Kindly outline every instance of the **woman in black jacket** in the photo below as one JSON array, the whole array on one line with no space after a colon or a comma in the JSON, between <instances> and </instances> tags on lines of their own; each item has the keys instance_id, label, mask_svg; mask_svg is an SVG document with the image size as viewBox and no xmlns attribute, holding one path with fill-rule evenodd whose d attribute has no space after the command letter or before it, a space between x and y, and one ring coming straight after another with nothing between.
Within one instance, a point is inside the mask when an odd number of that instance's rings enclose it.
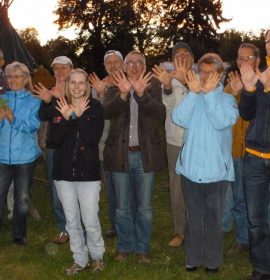
<instances>
[{"instance_id":1,"label":"woman in black jacket","mask_svg":"<svg viewBox=\"0 0 270 280\"><path fill-rule=\"evenodd\" d=\"M100 187L100 172L98 148L98 144L102 134L104 124L102 107L98 101L90 97L90 87L87 73L81 69L74 69L70 74L66 84L66 98L57 99L57 106L52 109L51 113L56 127L52 139L56 148L54 156L53 173L53 177L59 198L63 206L66 219L66 228L70 237L70 247L73 254L74 264L65 271L68 275L76 274L85 269L88 265L88 254L89 252L93 262L93 271L101 271L103 267L104 242L101 235L101 229L98 214L99 207L98 207ZM86 239L83 231L81 221L83 222L86 234Z\"/></svg>"}]
</instances>

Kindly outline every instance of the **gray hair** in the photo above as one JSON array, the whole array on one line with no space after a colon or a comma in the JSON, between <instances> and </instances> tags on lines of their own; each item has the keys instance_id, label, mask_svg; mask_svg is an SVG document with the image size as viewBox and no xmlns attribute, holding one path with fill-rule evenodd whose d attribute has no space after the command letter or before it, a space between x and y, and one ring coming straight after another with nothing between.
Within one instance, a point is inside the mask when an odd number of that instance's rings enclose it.
<instances>
[{"instance_id":1,"label":"gray hair","mask_svg":"<svg viewBox=\"0 0 270 280\"><path fill-rule=\"evenodd\" d=\"M242 48L247 48L252 50L255 57L258 58L260 57L260 52L259 48L254 45L255 44L247 43L242 43L239 48L239 50Z\"/></svg>"},{"instance_id":2,"label":"gray hair","mask_svg":"<svg viewBox=\"0 0 270 280\"><path fill-rule=\"evenodd\" d=\"M124 63L126 63L128 56L132 54L137 54L141 56L143 60L143 63L146 64L146 59L144 55L139 51L134 50L130 52L125 56Z\"/></svg>"},{"instance_id":3,"label":"gray hair","mask_svg":"<svg viewBox=\"0 0 270 280\"><path fill-rule=\"evenodd\" d=\"M206 53L200 58L198 62L198 67L200 71L200 68L201 64L212 64L216 66L216 69L218 73L220 73L224 72L224 67L223 62L221 58L218 54L212 53Z\"/></svg>"}]
</instances>

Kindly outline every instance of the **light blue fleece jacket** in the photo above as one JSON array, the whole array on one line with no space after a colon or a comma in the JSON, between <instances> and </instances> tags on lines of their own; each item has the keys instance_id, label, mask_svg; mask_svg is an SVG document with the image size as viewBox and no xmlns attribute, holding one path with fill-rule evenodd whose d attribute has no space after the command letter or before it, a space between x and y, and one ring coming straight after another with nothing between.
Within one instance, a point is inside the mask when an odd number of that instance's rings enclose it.
<instances>
[{"instance_id":1,"label":"light blue fleece jacket","mask_svg":"<svg viewBox=\"0 0 270 280\"><path fill-rule=\"evenodd\" d=\"M235 123L239 115L237 106L233 96L223 92L223 87L220 83L215 90L205 94L201 92L198 94L190 91L178 106L176 106L172 114L172 118L175 124L179 125L185 129L184 136L184 142L176 163L176 173L181 174L193 182L202 183L218 182L223 180L234 181L234 171L231 151L232 139L231 128Z\"/></svg>"},{"instance_id":2,"label":"light blue fleece jacket","mask_svg":"<svg viewBox=\"0 0 270 280\"><path fill-rule=\"evenodd\" d=\"M0 122L0 163L12 165L13 164L20 164L31 163L39 156L41 152L38 146L37 135L37 131L40 125L40 121L38 116L38 112L40 105L40 100L32 95L29 91L25 90L19 91L9 91L2 95L1 97L6 100L14 115L14 119L12 123L5 119Z\"/></svg>"}]
</instances>

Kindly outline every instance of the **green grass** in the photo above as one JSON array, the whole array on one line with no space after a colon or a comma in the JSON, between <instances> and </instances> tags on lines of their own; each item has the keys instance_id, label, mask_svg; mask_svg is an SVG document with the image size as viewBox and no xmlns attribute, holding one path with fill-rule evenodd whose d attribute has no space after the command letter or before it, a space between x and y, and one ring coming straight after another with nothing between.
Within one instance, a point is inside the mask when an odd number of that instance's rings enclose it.
<instances>
[{"instance_id":1,"label":"green grass","mask_svg":"<svg viewBox=\"0 0 270 280\"><path fill-rule=\"evenodd\" d=\"M242 279L250 273L251 269L247 253L230 256L225 252L234 244L234 231L225 235L224 254L224 264L217 275L206 275L202 267L197 272L189 273L185 272L184 267L184 255L183 248L169 248L167 245L173 234L173 230L170 201L168 189L168 180L167 171L157 174L155 191L153 196L154 220L151 248L151 264L147 265L138 264L135 256L130 257L126 263L119 263L114 261L116 240L105 239L106 251L104 258L105 264L105 268L103 272L95 274L90 271L86 271L76 276L65 276L64 269L72 263L72 256L68 244L58 246L50 242L57 231L52 214L49 189L48 184L35 180L31 192L32 198L42 217L42 221L37 221L29 216L28 223L28 239L29 245L24 248L16 247L11 244L11 221L7 220L5 211L0 233L0 280L18 280L69 279L73 278L80 279L144 280L149 279L165 280L169 279L200 280L206 279L215 280L221 279L234 280ZM101 193L100 210L101 224L104 233L109 227L109 223L104 188ZM43 164L39 164L37 168L35 176L46 180L46 176Z\"/></svg>"}]
</instances>

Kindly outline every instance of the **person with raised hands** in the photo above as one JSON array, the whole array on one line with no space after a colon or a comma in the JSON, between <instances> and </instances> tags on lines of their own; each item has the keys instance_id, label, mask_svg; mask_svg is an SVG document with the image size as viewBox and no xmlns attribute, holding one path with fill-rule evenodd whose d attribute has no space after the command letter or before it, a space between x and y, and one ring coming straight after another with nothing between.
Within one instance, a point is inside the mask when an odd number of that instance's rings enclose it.
<instances>
[{"instance_id":1,"label":"person with raised hands","mask_svg":"<svg viewBox=\"0 0 270 280\"><path fill-rule=\"evenodd\" d=\"M154 185L154 173L163 169L166 165L165 148L165 143L163 133L163 123L165 119L165 108L162 103L161 94L161 84L155 79L153 79L151 73L146 73L146 61L144 55L137 51L132 51L125 57L124 64L124 70L114 74L115 83L115 87L110 87L105 95L103 105L105 118L110 120L111 124L104 151L104 169L111 171L113 182L115 186L117 203L116 215L117 249L118 253L115 260L120 261L125 261L129 255L135 252L138 258L138 262L146 264L150 262L150 242L152 227L152 196Z\"/></svg>"},{"instance_id":2,"label":"person with raised hands","mask_svg":"<svg viewBox=\"0 0 270 280\"><path fill-rule=\"evenodd\" d=\"M105 69L108 75L103 79L101 80L95 73L89 74L89 78L90 84L92 88L92 96L97 99L103 104L104 96L109 88L113 86L115 81L112 75L123 69L123 56L119 51L115 50L108 50L104 56L104 63ZM115 187L112 180L112 174L110 170L105 170L103 162L104 160L103 153L110 125L110 120L105 120L103 133L99 145L99 155L101 163L101 169L102 173L107 197L108 205L108 211L109 217L111 224L110 229L105 232L105 237L110 238L114 238L116 235L115 225L116 203L116 196Z\"/></svg>"},{"instance_id":3,"label":"person with raised hands","mask_svg":"<svg viewBox=\"0 0 270 280\"><path fill-rule=\"evenodd\" d=\"M101 233L101 229L98 215L99 209L99 195L101 187L100 182L100 168L98 152L98 144L102 134L104 122L102 106L98 101L91 97L91 88L88 79L88 74L83 70L78 68L71 71L66 82L66 96L56 101L57 105L50 112L51 116L55 121L55 128L52 140L56 148L55 150L53 166L53 179L57 190L58 196L63 206L66 222L66 229L69 235L70 244L70 248L73 254L74 263L70 267L65 270L68 275L73 275L78 273L88 267L89 253L92 260L92 267L93 271L103 271L103 266L104 242Z\"/></svg>"},{"instance_id":4,"label":"person with raised hands","mask_svg":"<svg viewBox=\"0 0 270 280\"><path fill-rule=\"evenodd\" d=\"M245 152L243 160L243 172L245 196L247 206L248 226L250 249L250 259L253 269L252 274L245 279L249 280L265 280L270 279L270 231L268 210L270 198L269 196L270 170L270 131L268 128L270 124L270 116L269 112L270 108L270 68L269 64L263 72L259 72L255 70L246 62L241 65L240 69L243 86L240 99L239 110L241 117L250 122L246 132L245 143ZM270 40L269 30L265 36L266 49L268 49Z\"/></svg>"},{"instance_id":5,"label":"person with raised hands","mask_svg":"<svg viewBox=\"0 0 270 280\"><path fill-rule=\"evenodd\" d=\"M223 258L223 239L222 214L224 195L229 181L234 181L234 175L233 162L231 152L231 128L235 123L239 115L237 106L234 97L223 92L223 86L220 82L224 69L222 60L217 54L211 53L207 53L201 57L198 63L199 76L191 70L188 71L185 78L189 91L182 101L177 105L172 114L172 118L174 123L184 128L184 136L183 145L178 157L176 165L176 173L181 174L183 191L186 209L186 224L184 248L185 252L185 267L186 271L191 272L195 271L199 266L204 265L206 273L217 273L219 268L222 264Z\"/></svg>"},{"instance_id":6,"label":"person with raised hands","mask_svg":"<svg viewBox=\"0 0 270 280\"><path fill-rule=\"evenodd\" d=\"M164 63L159 66L155 65L152 70L155 76L162 84L163 90L162 97L163 103L166 108L166 119L165 124L167 148L167 154L169 177L169 183L174 229L174 235L168 245L172 247L178 247L182 245L184 239L185 227L185 208L183 195L181 185L181 176L175 173L175 166L178 155L182 145L184 129L174 124L171 117L171 114L175 106L179 104L188 91L185 80L186 72L192 68L194 64L194 59L192 51L189 45L184 42L179 42L172 48L172 54L173 68L169 72Z\"/></svg>"},{"instance_id":7,"label":"person with raised hands","mask_svg":"<svg viewBox=\"0 0 270 280\"><path fill-rule=\"evenodd\" d=\"M33 91L42 101L41 106L39 112L39 116L42 121L48 124L44 127L47 129L46 134L47 134L46 143L46 160L48 180L51 191L52 203L52 208L55 219L59 233L53 238L53 243L62 244L68 241L68 234L65 228L66 223L64 214L62 206L57 193L56 188L52 179L53 160L54 152L55 148L52 142L54 131L55 123L55 119L51 117L50 112L56 105L56 100L65 96L65 83L67 79L69 74L73 68L73 64L70 58L63 56L57 56L53 61L51 65L53 70L56 83L52 89L48 89L40 83L36 84Z\"/></svg>"}]
</instances>

